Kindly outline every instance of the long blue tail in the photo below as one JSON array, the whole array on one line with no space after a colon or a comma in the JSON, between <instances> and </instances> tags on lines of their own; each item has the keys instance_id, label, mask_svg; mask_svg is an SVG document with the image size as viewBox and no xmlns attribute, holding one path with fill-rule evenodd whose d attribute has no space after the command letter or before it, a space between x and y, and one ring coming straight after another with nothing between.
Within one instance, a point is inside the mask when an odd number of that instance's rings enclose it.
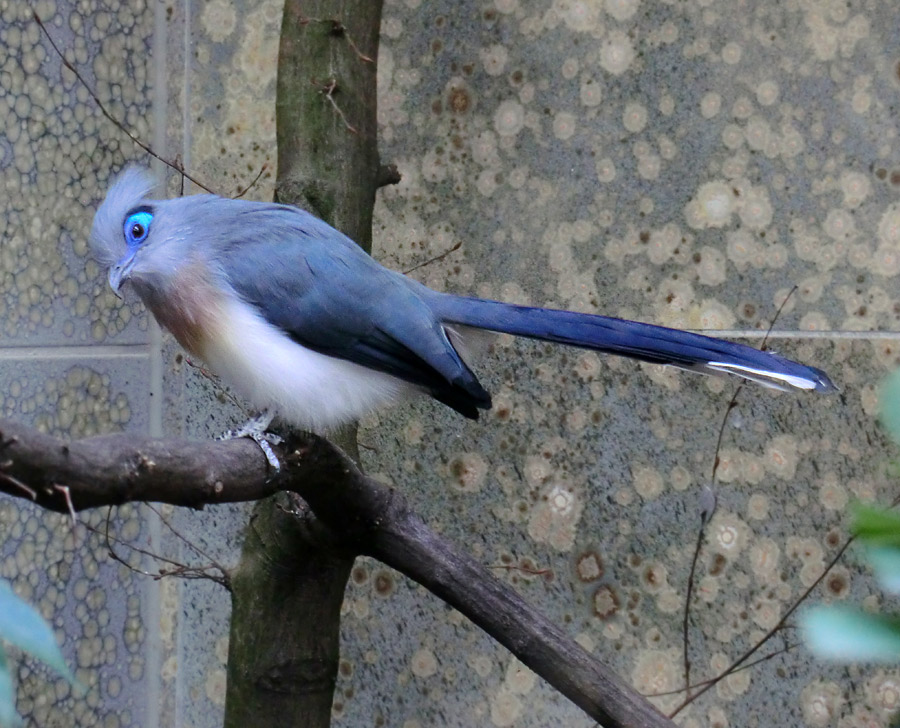
<instances>
[{"instance_id":1,"label":"long blue tail","mask_svg":"<svg viewBox=\"0 0 900 728\"><path fill-rule=\"evenodd\" d=\"M708 374L734 374L771 388L785 390L791 387L824 392L833 391L835 387L827 375L819 369L791 361L775 354L732 342L659 326L602 316L561 310L527 307L481 299L440 294L431 301L435 313L443 323L457 324L580 347Z\"/></svg>"}]
</instances>

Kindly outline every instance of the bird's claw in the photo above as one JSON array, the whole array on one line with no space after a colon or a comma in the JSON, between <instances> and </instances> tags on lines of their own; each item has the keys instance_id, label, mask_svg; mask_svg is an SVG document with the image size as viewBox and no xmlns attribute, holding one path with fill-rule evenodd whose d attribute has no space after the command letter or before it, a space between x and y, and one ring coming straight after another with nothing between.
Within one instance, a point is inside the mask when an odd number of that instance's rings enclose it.
<instances>
[{"instance_id":1,"label":"bird's claw","mask_svg":"<svg viewBox=\"0 0 900 728\"><path fill-rule=\"evenodd\" d=\"M241 427L235 430L229 430L219 437L220 440L235 439L247 437L255 441L264 454L269 465L277 472L281 469L280 462L272 449L271 445L280 445L284 439L277 434L266 431L274 418L273 414L267 411L249 420Z\"/></svg>"},{"instance_id":2,"label":"bird's claw","mask_svg":"<svg viewBox=\"0 0 900 728\"><path fill-rule=\"evenodd\" d=\"M258 436L254 435L247 435L250 437L256 442L264 454L269 464L276 472L280 471L280 463L264 433Z\"/></svg>"}]
</instances>

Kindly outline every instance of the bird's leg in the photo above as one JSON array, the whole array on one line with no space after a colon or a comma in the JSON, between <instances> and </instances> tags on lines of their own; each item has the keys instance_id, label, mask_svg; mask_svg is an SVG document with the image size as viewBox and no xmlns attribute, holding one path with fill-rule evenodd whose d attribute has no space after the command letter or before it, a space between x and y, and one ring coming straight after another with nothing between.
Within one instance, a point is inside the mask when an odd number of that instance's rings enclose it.
<instances>
[{"instance_id":1,"label":"bird's leg","mask_svg":"<svg viewBox=\"0 0 900 728\"><path fill-rule=\"evenodd\" d=\"M218 439L222 440L248 437L254 440L263 452L270 466L276 471L280 471L280 463L269 443L277 445L284 441L278 434L266 432L275 417L274 412L266 410L247 421L243 426L236 430L229 430Z\"/></svg>"}]
</instances>

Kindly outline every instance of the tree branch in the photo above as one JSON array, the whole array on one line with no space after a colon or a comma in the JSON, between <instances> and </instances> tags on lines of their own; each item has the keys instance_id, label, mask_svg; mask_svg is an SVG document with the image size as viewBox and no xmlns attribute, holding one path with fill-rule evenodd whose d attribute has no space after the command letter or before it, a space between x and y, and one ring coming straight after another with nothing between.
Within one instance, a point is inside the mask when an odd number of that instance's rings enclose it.
<instances>
[{"instance_id":1,"label":"tree branch","mask_svg":"<svg viewBox=\"0 0 900 728\"><path fill-rule=\"evenodd\" d=\"M197 442L143 438L130 435L108 435L67 442L9 420L0 420L0 492L30 500L47 509L63 513L70 511L65 495L54 486L60 485L69 487L72 506L76 510L136 501L153 501L198 508L206 504L258 500L280 490L277 481L267 479L264 456L255 444L247 440ZM36 493L33 499L19 487L19 482L26 485Z\"/></svg>"},{"instance_id":2,"label":"tree branch","mask_svg":"<svg viewBox=\"0 0 900 728\"><path fill-rule=\"evenodd\" d=\"M390 164L382 164L378 167L376 179L376 184L378 188L391 185L399 184L402 179L402 176L396 164L392 163Z\"/></svg>"},{"instance_id":3,"label":"tree branch","mask_svg":"<svg viewBox=\"0 0 900 728\"><path fill-rule=\"evenodd\" d=\"M0 491L28 500L32 498L11 479L32 488L38 504L53 511L68 512L67 500L53 485L67 485L75 510L145 500L199 508L205 504L260 499L281 491L292 491L304 498L335 549L373 556L421 584L476 623L523 662L607 728L621 726L655 728L674 725L610 669L575 643L559 626L547 619L466 552L432 532L399 492L361 473L352 460L330 442L309 433L292 434L284 445L275 448L283 469L273 475L257 446L248 440L190 441L137 438L132 435L110 435L66 442L8 420L0 420Z\"/></svg>"}]
</instances>

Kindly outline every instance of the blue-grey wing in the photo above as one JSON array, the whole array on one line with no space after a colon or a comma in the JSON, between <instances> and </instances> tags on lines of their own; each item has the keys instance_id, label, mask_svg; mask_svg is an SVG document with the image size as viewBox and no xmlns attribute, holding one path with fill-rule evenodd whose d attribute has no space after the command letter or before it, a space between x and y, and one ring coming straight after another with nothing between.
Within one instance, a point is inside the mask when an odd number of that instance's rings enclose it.
<instances>
[{"instance_id":1,"label":"blue-grey wing","mask_svg":"<svg viewBox=\"0 0 900 728\"><path fill-rule=\"evenodd\" d=\"M274 205L256 205L245 210L229 232L235 242L224 246L217 259L222 271L238 295L299 344L323 354L350 361L412 383L468 417L477 417L478 408L490 408L490 397L455 350L427 302L429 291L415 282L378 264L346 237L323 222L303 211Z\"/></svg>"}]
</instances>

